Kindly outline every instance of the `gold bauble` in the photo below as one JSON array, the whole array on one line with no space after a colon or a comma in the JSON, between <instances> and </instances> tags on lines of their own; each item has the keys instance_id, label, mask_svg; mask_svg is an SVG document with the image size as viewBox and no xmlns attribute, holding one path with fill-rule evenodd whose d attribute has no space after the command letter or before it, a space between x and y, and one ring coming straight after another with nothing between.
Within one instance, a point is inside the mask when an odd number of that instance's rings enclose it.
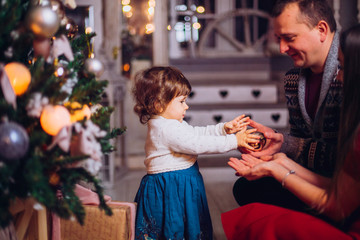
<instances>
[{"instance_id":1,"label":"gold bauble","mask_svg":"<svg viewBox=\"0 0 360 240\"><path fill-rule=\"evenodd\" d=\"M263 149L266 144L266 139L263 133L259 132L256 132L252 133L252 134L260 136L259 142L257 143L249 143L250 146L254 148L254 150L250 150L244 147L238 147L238 150L242 153L249 153L255 151L255 152L260 151Z\"/></svg>"},{"instance_id":2,"label":"gold bauble","mask_svg":"<svg viewBox=\"0 0 360 240\"><path fill-rule=\"evenodd\" d=\"M91 111L89 107L85 104L81 109L77 110L74 111L71 115L71 121L72 123L83 120L84 118L89 119L90 119L91 113Z\"/></svg>"}]
</instances>

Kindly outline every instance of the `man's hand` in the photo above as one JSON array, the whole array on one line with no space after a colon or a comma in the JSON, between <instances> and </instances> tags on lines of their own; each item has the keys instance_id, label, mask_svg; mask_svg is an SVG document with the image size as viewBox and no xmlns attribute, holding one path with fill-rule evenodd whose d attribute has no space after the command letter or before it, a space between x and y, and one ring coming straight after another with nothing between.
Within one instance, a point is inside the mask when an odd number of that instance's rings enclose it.
<instances>
[{"instance_id":1,"label":"man's hand","mask_svg":"<svg viewBox=\"0 0 360 240\"><path fill-rule=\"evenodd\" d=\"M266 139L266 144L262 150L260 151L252 152L250 153L252 156L259 157L272 155L280 151L283 141L284 141L283 136L281 133L277 133L272 129L256 122L250 119L249 122L249 126L250 126L257 129L257 131L262 132L264 135Z\"/></svg>"}]
</instances>

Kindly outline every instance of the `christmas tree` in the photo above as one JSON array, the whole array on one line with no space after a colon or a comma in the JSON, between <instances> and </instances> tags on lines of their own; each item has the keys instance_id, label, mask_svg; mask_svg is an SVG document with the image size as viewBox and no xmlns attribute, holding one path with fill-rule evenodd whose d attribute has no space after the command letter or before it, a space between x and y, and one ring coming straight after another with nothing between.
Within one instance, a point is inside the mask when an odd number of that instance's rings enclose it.
<instances>
[{"instance_id":1,"label":"christmas tree","mask_svg":"<svg viewBox=\"0 0 360 240\"><path fill-rule=\"evenodd\" d=\"M6 227L12 219L9 208L17 198L22 199L32 198L37 202L62 218L76 217L79 222L83 223L85 213L80 201L74 192L75 185L80 181L91 183L99 197L100 203L99 207L111 216L111 209L105 204L101 182L96 176L101 166L101 160L104 155L114 151L111 140L124 132L125 129L111 129L110 124L111 107L104 107L100 104L108 81L99 79L104 69L100 61L93 57L91 40L96 33L80 33L73 21L66 16L65 8L74 9L76 5L74 0L3 0L0 5L0 75L0 227Z\"/></svg>"}]
</instances>

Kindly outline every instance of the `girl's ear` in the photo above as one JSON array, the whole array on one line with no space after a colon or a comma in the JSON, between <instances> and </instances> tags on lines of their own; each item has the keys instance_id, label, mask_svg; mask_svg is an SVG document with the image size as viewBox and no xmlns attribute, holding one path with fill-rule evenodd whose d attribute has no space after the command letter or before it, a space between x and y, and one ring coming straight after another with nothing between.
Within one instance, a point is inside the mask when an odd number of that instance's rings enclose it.
<instances>
[{"instance_id":1,"label":"girl's ear","mask_svg":"<svg viewBox=\"0 0 360 240\"><path fill-rule=\"evenodd\" d=\"M163 112L163 108L160 103L161 102L157 101L154 103L154 107L155 109L158 113L162 113Z\"/></svg>"}]
</instances>

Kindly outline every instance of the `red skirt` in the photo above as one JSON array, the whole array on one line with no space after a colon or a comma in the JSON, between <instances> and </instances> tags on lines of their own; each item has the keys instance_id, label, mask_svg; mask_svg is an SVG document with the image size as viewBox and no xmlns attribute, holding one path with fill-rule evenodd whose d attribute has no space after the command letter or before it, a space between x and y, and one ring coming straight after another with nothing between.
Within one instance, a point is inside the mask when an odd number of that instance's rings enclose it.
<instances>
[{"instance_id":1,"label":"red skirt","mask_svg":"<svg viewBox=\"0 0 360 240\"><path fill-rule=\"evenodd\" d=\"M320 219L305 213L299 212L276 206L259 203L252 203L224 213L221 216L224 231L228 240L286 240L318 240L322 239L333 240L349 240L360 239L360 220L356 221L351 227L348 232L344 232L330 224Z\"/></svg>"}]
</instances>

